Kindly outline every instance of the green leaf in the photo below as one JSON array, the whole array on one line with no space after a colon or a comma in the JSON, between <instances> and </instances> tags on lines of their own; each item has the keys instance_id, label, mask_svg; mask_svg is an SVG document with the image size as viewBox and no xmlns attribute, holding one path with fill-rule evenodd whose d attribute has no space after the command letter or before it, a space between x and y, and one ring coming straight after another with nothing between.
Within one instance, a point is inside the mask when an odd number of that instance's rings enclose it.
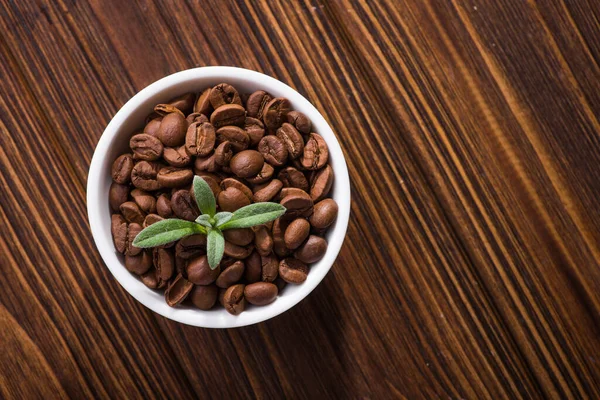
<instances>
[{"instance_id":1,"label":"green leaf","mask_svg":"<svg viewBox=\"0 0 600 400\"><path fill-rule=\"evenodd\" d=\"M226 223L227 222L233 217L233 213L229 212L218 212L214 217L214 218L216 222L216 226L219 227Z\"/></svg>"},{"instance_id":2,"label":"green leaf","mask_svg":"<svg viewBox=\"0 0 600 400\"><path fill-rule=\"evenodd\" d=\"M205 227L210 228L212 227L210 220L212 218L207 214L202 214L197 218L195 222Z\"/></svg>"},{"instance_id":3,"label":"green leaf","mask_svg":"<svg viewBox=\"0 0 600 400\"><path fill-rule=\"evenodd\" d=\"M221 231L217 229L209 229L207 237L207 256L210 268L215 269L218 265L223 257L224 251L224 245L225 243L223 235Z\"/></svg>"},{"instance_id":4,"label":"green leaf","mask_svg":"<svg viewBox=\"0 0 600 400\"><path fill-rule=\"evenodd\" d=\"M133 242L133 246L141 248L149 248L173 242L187 236L200 233L206 234L207 230L203 227L194 222L177 219L166 219L155 223L142 230L136 237Z\"/></svg>"},{"instance_id":5,"label":"green leaf","mask_svg":"<svg viewBox=\"0 0 600 400\"><path fill-rule=\"evenodd\" d=\"M285 213L286 209L285 207L279 204L270 202L261 202L242 207L233 213L233 217L226 223L219 227L222 230L237 228L246 228L262 224L276 219Z\"/></svg>"},{"instance_id":6,"label":"green leaf","mask_svg":"<svg viewBox=\"0 0 600 400\"><path fill-rule=\"evenodd\" d=\"M194 176L193 183L194 195L199 208L203 214L207 214L211 217L215 216L216 208L216 204L214 196L212 191L210 187L206 181L199 176Z\"/></svg>"}]
</instances>

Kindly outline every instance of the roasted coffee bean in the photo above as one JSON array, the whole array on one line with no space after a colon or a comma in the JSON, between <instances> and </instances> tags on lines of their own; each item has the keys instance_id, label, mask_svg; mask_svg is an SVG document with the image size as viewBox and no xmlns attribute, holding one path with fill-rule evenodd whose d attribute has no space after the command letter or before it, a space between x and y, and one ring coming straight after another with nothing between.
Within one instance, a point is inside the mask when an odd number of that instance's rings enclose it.
<instances>
[{"instance_id":1,"label":"roasted coffee bean","mask_svg":"<svg viewBox=\"0 0 600 400\"><path fill-rule=\"evenodd\" d=\"M250 94L245 92L240 93L241 105L246 108L247 101L249 97Z\"/></svg>"},{"instance_id":2,"label":"roasted coffee bean","mask_svg":"<svg viewBox=\"0 0 600 400\"><path fill-rule=\"evenodd\" d=\"M184 116L178 113L170 113L163 118L157 133L157 136L164 146L179 146L184 144L188 123Z\"/></svg>"},{"instance_id":3,"label":"roasted coffee bean","mask_svg":"<svg viewBox=\"0 0 600 400\"><path fill-rule=\"evenodd\" d=\"M188 121L188 125L190 125L194 123L198 123L209 122L209 121L208 117L204 114L199 113L195 112L196 113L189 114L186 118L187 123Z\"/></svg>"},{"instance_id":4,"label":"roasted coffee bean","mask_svg":"<svg viewBox=\"0 0 600 400\"><path fill-rule=\"evenodd\" d=\"M274 131L282 125L286 120L291 107L289 100L285 98L274 98L268 103L266 105L264 109L263 118L262 118L266 128L269 130Z\"/></svg>"},{"instance_id":5,"label":"roasted coffee bean","mask_svg":"<svg viewBox=\"0 0 600 400\"><path fill-rule=\"evenodd\" d=\"M158 283L157 289L161 290L166 288L170 281L166 281L162 280L157 277ZM155 269L148 272L154 271L156 273Z\"/></svg>"},{"instance_id":6,"label":"roasted coffee bean","mask_svg":"<svg viewBox=\"0 0 600 400\"><path fill-rule=\"evenodd\" d=\"M171 147L164 148L163 155L164 160L170 165L174 167L179 167L179 168L187 166L191 163L191 159L190 155L186 152L185 146L180 146L176 148L169 148Z\"/></svg>"},{"instance_id":7,"label":"roasted coffee bean","mask_svg":"<svg viewBox=\"0 0 600 400\"><path fill-rule=\"evenodd\" d=\"M164 281L168 281L172 276L175 271L175 257L172 251L167 249L159 248L153 248L153 264L159 278Z\"/></svg>"},{"instance_id":8,"label":"roasted coffee bean","mask_svg":"<svg viewBox=\"0 0 600 400\"><path fill-rule=\"evenodd\" d=\"M142 227L145 228L153 224L162 220L164 219L160 216L156 214L148 214L145 218Z\"/></svg>"},{"instance_id":9,"label":"roasted coffee bean","mask_svg":"<svg viewBox=\"0 0 600 400\"><path fill-rule=\"evenodd\" d=\"M285 216L291 218L304 217L308 217L312 215L314 203L310 196L304 192L296 194L291 194L283 198L280 203L283 206L287 208Z\"/></svg>"},{"instance_id":10,"label":"roasted coffee bean","mask_svg":"<svg viewBox=\"0 0 600 400\"><path fill-rule=\"evenodd\" d=\"M261 256L261 263L262 267L261 276L262 281L267 282L273 282L277 278L278 274L279 261L275 255L272 253L266 256Z\"/></svg>"},{"instance_id":11,"label":"roasted coffee bean","mask_svg":"<svg viewBox=\"0 0 600 400\"><path fill-rule=\"evenodd\" d=\"M157 246L158 248L169 249L174 249L177 243L177 241L173 242L172 242L165 244Z\"/></svg>"},{"instance_id":12,"label":"roasted coffee bean","mask_svg":"<svg viewBox=\"0 0 600 400\"><path fill-rule=\"evenodd\" d=\"M169 101L168 104L175 107L185 114L189 113L192 109L195 103L196 97L196 93L187 93L180 96L174 98Z\"/></svg>"},{"instance_id":13,"label":"roasted coffee bean","mask_svg":"<svg viewBox=\"0 0 600 400\"><path fill-rule=\"evenodd\" d=\"M218 178L214 175L210 173L199 173L198 176L202 177L209 186L211 189L215 198L216 199L221 191L221 188L219 184ZM192 186L190 193L194 199L195 201L195 197L193 193L193 188Z\"/></svg>"},{"instance_id":14,"label":"roasted coffee bean","mask_svg":"<svg viewBox=\"0 0 600 400\"><path fill-rule=\"evenodd\" d=\"M133 158L131 154L123 154L114 161L112 166L111 173L113 181L119 184L126 184L130 182L131 178L131 172L133 168L134 164Z\"/></svg>"},{"instance_id":15,"label":"roasted coffee bean","mask_svg":"<svg viewBox=\"0 0 600 400\"><path fill-rule=\"evenodd\" d=\"M288 151L289 159L295 159L301 156L303 152L304 148L304 140L302 136L296 128L292 125L286 122L278 129L276 133L277 137L281 139L284 143Z\"/></svg>"},{"instance_id":16,"label":"roasted coffee bean","mask_svg":"<svg viewBox=\"0 0 600 400\"><path fill-rule=\"evenodd\" d=\"M335 220L337 216L338 212L338 206L336 202L332 199L324 199L314 205L313 213L310 218L309 221L313 228L320 230L328 228Z\"/></svg>"},{"instance_id":17,"label":"roasted coffee bean","mask_svg":"<svg viewBox=\"0 0 600 400\"><path fill-rule=\"evenodd\" d=\"M175 273L178 274L185 274L185 269L188 261L189 260L178 256L178 249L180 248L179 243L180 242L177 242L177 246L175 248ZM202 254L200 251L196 251L196 255L195 253L191 258L196 257Z\"/></svg>"},{"instance_id":18,"label":"roasted coffee bean","mask_svg":"<svg viewBox=\"0 0 600 400\"><path fill-rule=\"evenodd\" d=\"M237 261L225 269L221 272L216 280L216 285L221 288L227 288L238 282L242 278L245 269L244 262L240 261Z\"/></svg>"},{"instance_id":19,"label":"roasted coffee bean","mask_svg":"<svg viewBox=\"0 0 600 400\"><path fill-rule=\"evenodd\" d=\"M308 193L309 187L308 182L304 174L295 168L293 167L286 167L280 171L278 175L278 179L282 182L284 187L293 187L301 189Z\"/></svg>"},{"instance_id":20,"label":"roasted coffee bean","mask_svg":"<svg viewBox=\"0 0 600 400\"><path fill-rule=\"evenodd\" d=\"M215 154L205 157L199 157L195 159L194 166L194 170L197 175L200 175L201 172L216 172L220 166L215 162Z\"/></svg>"},{"instance_id":21,"label":"roasted coffee bean","mask_svg":"<svg viewBox=\"0 0 600 400\"><path fill-rule=\"evenodd\" d=\"M245 120L244 128L248 135L250 140L250 146L255 147L260 141L265 133L264 124L259 119L248 117Z\"/></svg>"},{"instance_id":22,"label":"roasted coffee bean","mask_svg":"<svg viewBox=\"0 0 600 400\"><path fill-rule=\"evenodd\" d=\"M281 181L277 179L270 180L270 182L257 186L253 196L253 201L257 203L260 202L267 202L271 201L275 197L276 197L280 190L282 189L283 185Z\"/></svg>"},{"instance_id":23,"label":"roasted coffee bean","mask_svg":"<svg viewBox=\"0 0 600 400\"><path fill-rule=\"evenodd\" d=\"M308 273L308 266L303 262L297 259L293 258L284 258L279 264L279 275L284 281L288 283L299 284L305 281L307 277Z\"/></svg>"},{"instance_id":24,"label":"roasted coffee bean","mask_svg":"<svg viewBox=\"0 0 600 400\"><path fill-rule=\"evenodd\" d=\"M291 124L301 133L307 135L311 132L311 122L306 115L300 112L296 111L290 111L287 115L287 122Z\"/></svg>"},{"instance_id":25,"label":"roasted coffee bean","mask_svg":"<svg viewBox=\"0 0 600 400\"><path fill-rule=\"evenodd\" d=\"M284 165L288 158L288 151L283 141L276 136L272 135L269 135L262 138L258 145L257 149L263 156L266 162L276 167L280 167Z\"/></svg>"},{"instance_id":26,"label":"roasted coffee bean","mask_svg":"<svg viewBox=\"0 0 600 400\"><path fill-rule=\"evenodd\" d=\"M279 194L276 198L276 200L280 202L282 199L290 195L301 196L307 195L307 194L304 190L297 188L289 187L286 187L282 188Z\"/></svg>"},{"instance_id":27,"label":"roasted coffee bean","mask_svg":"<svg viewBox=\"0 0 600 400\"><path fill-rule=\"evenodd\" d=\"M167 288L165 292L165 300L169 306L174 307L183 302L193 289L194 285L180 274L179 273Z\"/></svg>"},{"instance_id":28,"label":"roasted coffee bean","mask_svg":"<svg viewBox=\"0 0 600 400\"><path fill-rule=\"evenodd\" d=\"M210 310L215 304L217 300L218 292L218 287L215 285L210 285L206 286L195 286L191 293L188 297L193 305L201 310Z\"/></svg>"},{"instance_id":29,"label":"roasted coffee bean","mask_svg":"<svg viewBox=\"0 0 600 400\"><path fill-rule=\"evenodd\" d=\"M236 259L244 259L248 257L251 253L253 249L251 246L244 247L236 245L230 242L225 241L224 252L225 255Z\"/></svg>"},{"instance_id":30,"label":"roasted coffee bean","mask_svg":"<svg viewBox=\"0 0 600 400\"><path fill-rule=\"evenodd\" d=\"M188 260L192 258L196 258L198 256L206 253L206 236L201 234L184 237L178 241L176 247L175 246L176 257L183 260Z\"/></svg>"},{"instance_id":31,"label":"roasted coffee bean","mask_svg":"<svg viewBox=\"0 0 600 400\"><path fill-rule=\"evenodd\" d=\"M255 118L262 119L266 105L274 98L265 91L259 90L250 95L247 100L246 104L246 108L249 116Z\"/></svg>"},{"instance_id":32,"label":"roasted coffee bean","mask_svg":"<svg viewBox=\"0 0 600 400\"><path fill-rule=\"evenodd\" d=\"M280 217L274 221L272 229L273 245L273 250L276 255L280 257L284 257L291 254L291 250L286 247L285 243L284 234L287 227L290 222L285 219Z\"/></svg>"},{"instance_id":33,"label":"roasted coffee bean","mask_svg":"<svg viewBox=\"0 0 600 400\"><path fill-rule=\"evenodd\" d=\"M242 128L235 126L230 125L221 127L217 131L217 139L220 144L226 141L230 142L233 152L239 152L248 148L250 140L248 135L246 131Z\"/></svg>"},{"instance_id":34,"label":"roasted coffee bean","mask_svg":"<svg viewBox=\"0 0 600 400\"><path fill-rule=\"evenodd\" d=\"M285 287L287 284L279 275L278 277L274 282L278 289L280 295Z\"/></svg>"},{"instance_id":35,"label":"roasted coffee bean","mask_svg":"<svg viewBox=\"0 0 600 400\"><path fill-rule=\"evenodd\" d=\"M110 208L114 211L119 211L120 205L128 200L129 188L127 185L123 185L113 182L110 187L109 192L109 202Z\"/></svg>"},{"instance_id":36,"label":"roasted coffee bean","mask_svg":"<svg viewBox=\"0 0 600 400\"><path fill-rule=\"evenodd\" d=\"M245 178L257 175L261 171L264 164L264 158L258 151L252 150L244 150L234 155L231 160L229 166L234 174L241 178Z\"/></svg>"},{"instance_id":37,"label":"roasted coffee bean","mask_svg":"<svg viewBox=\"0 0 600 400\"><path fill-rule=\"evenodd\" d=\"M326 167L318 171L313 178L311 182L310 195L314 202L317 202L322 199L326 197L329 193L332 187L334 178L334 174L332 169L330 165L327 165Z\"/></svg>"},{"instance_id":38,"label":"roasted coffee bean","mask_svg":"<svg viewBox=\"0 0 600 400\"><path fill-rule=\"evenodd\" d=\"M262 225L266 227L269 232L272 230L273 225L274 221L270 221Z\"/></svg>"},{"instance_id":39,"label":"roasted coffee bean","mask_svg":"<svg viewBox=\"0 0 600 400\"><path fill-rule=\"evenodd\" d=\"M208 260L206 254L201 256L193 259L188 262L186 267L186 271L187 279L191 282L197 285L207 285L212 283L216 280L219 275L221 271L220 266L218 266L214 269L211 269L209 265Z\"/></svg>"},{"instance_id":40,"label":"roasted coffee bean","mask_svg":"<svg viewBox=\"0 0 600 400\"><path fill-rule=\"evenodd\" d=\"M159 118L154 118L149 121L145 126L143 132L144 133L157 137L158 135L158 131L161 124L162 118L163 117L157 117Z\"/></svg>"},{"instance_id":41,"label":"roasted coffee bean","mask_svg":"<svg viewBox=\"0 0 600 400\"><path fill-rule=\"evenodd\" d=\"M148 134L135 134L130 140L130 147L133 152L133 158L137 160L153 161L158 159L162 156L163 148L164 147L161 141L155 137Z\"/></svg>"},{"instance_id":42,"label":"roasted coffee bean","mask_svg":"<svg viewBox=\"0 0 600 400\"><path fill-rule=\"evenodd\" d=\"M255 305L260 306L266 305L272 303L276 299L278 294L278 290L277 286L271 283L265 282L257 282L245 286L244 292L244 296L247 301L251 304Z\"/></svg>"},{"instance_id":43,"label":"roasted coffee bean","mask_svg":"<svg viewBox=\"0 0 600 400\"><path fill-rule=\"evenodd\" d=\"M137 275L141 275L145 273L149 270L152 265L152 257L150 251L144 249L142 252L136 255L125 255L125 266L128 271L133 273Z\"/></svg>"},{"instance_id":44,"label":"roasted coffee bean","mask_svg":"<svg viewBox=\"0 0 600 400\"><path fill-rule=\"evenodd\" d=\"M293 250L299 247L304 241L308 236L310 232L310 224L306 219L299 218L291 222L286 229L284 235L284 240L286 247Z\"/></svg>"},{"instance_id":45,"label":"roasted coffee bean","mask_svg":"<svg viewBox=\"0 0 600 400\"><path fill-rule=\"evenodd\" d=\"M138 247L133 246L133 242L135 238L143 229L141 225L137 223L129 223L127 233L128 237L127 242L127 247L125 251L125 255L135 256L141 253L142 249Z\"/></svg>"},{"instance_id":46,"label":"roasted coffee bean","mask_svg":"<svg viewBox=\"0 0 600 400\"><path fill-rule=\"evenodd\" d=\"M143 190L137 188L132 190L130 194L134 201L144 213L152 213L156 212L156 200L153 195Z\"/></svg>"},{"instance_id":47,"label":"roasted coffee bean","mask_svg":"<svg viewBox=\"0 0 600 400\"><path fill-rule=\"evenodd\" d=\"M121 204L120 209L121 213L125 218L128 222L132 223L133 222L137 223L141 225L143 222L146 214L144 213L136 203L132 201L129 201Z\"/></svg>"},{"instance_id":48,"label":"roasted coffee bean","mask_svg":"<svg viewBox=\"0 0 600 400\"><path fill-rule=\"evenodd\" d=\"M218 303L223 307L225 307L224 299L225 291L226 293L227 289L221 289L219 288L217 299Z\"/></svg>"},{"instance_id":49,"label":"roasted coffee bean","mask_svg":"<svg viewBox=\"0 0 600 400\"><path fill-rule=\"evenodd\" d=\"M200 214L196 202L192 199L190 194L188 190L182 190L175 191L171 199L171 207L175 215L179 218L184 219L190 221L194 221Z\"/></svg>"},{"instance_id":50,"label":"roasted coffee bean","mask_svg":"<svg viewBox=\"0 0 600 400\"><path fill-rule=\"evenodd\" d=\"M157 179L160 185L165 188L175 188L184 186L189 185L192 181L194 175L191 169L183 168L169 167L165 167L160 170L157 176Z\"/></svg>"},{"instance_id":51,"label":"roasted coffee bean","mask_svg":"<svg viewBox=\"0 0 600 400\"><path fill-rule=\"evenodd\" d=\"M246 301L244 297L244 291L245 285L241 284L237 284L230 287L224 292L223 299L223 304L225 308L230 314L234 315L238 315L244 311L246 305Z\"/></svg>"},{"instance_id":52,"label":"roasted coffee bean","mask_svg":"<svg viewBox=\"0 0 600 400\"><path fill-rule=\"evenodd\" d=\"M254 239L254 231L250 228L238 228L236 229L230 229L223 231L224 238L231 243L240 246L246 246L250 244Z\"/></svg>"},{"instance_id":53,"label":"roasted coffee bean","mask_svg":"<svg viewBox=\"0 0 600 400\"><path fill-rule=\"evenodd\" d=\"M151 289L158 289L160 280L157 276L156 271L157 270L152 269L140 276L142 283Z\"/></svg>"},{"instance_id":54,"label":"roasted coffee bean","mask_svg":"<svg viewBox=\"0 0 600 400\"><path fill-rule=\"evenodd\" d=\"M111 219L111 231L114 245L115 245L116 250L123 255L128 247L129 234L128 236L128 224L124 217L120 214L112 214Z\"/></svg>"},{"instance_id":55,"label":"roasted coffee bean","mask_svg":"<svg viewBox=\"0 0 600 400\"><path fill-rule=\"evenodd\" d=\"M221 272L222 271L229 267L239 260L236 259L228 256L224 255L220 263L219 264L221 268Z\"/></svg>"},{"instance_id":56,"label":"roasted coffee bean","mask_svg":"<svg viewBox=\"0 0 600 400\"><path fill-rule=\"evenodd\" d=\"M219 170L219 171L228 175L232 175L233 174L230 167L228 166L221 166ZM218 166L216 167L219 167L216 163L214 164Z\"/></svg>"},{"instance_id":57,"label":"roasted coffee bean","mask_svg":"<svg viewBox=\"0 0 600 400\"><path fill-rule=\"evenodd\" d=\"M154 110L156 114L164 117L165 116L171 113L176 113L181 115L184 116L183 112L176 107L170 104L157 104L154 108Z\"/></svg>"},{"instance_id":58,"label":"roasted coffee bean","mask_svg":"<svg viewBox=\"0 0 600 400\"><path fill-rule=\"evenodd\" d=\"M111 231L114 245L117 251L122 254L129 255L137 255L135 254L131 254L131 245L130 241L132 240L130 233L129 234L130 224L119 214L113 214L111 217Z\"/></svg>"},{"instance_id":59,"label":"roasted coffee bean","mask_svg":"<svg viewBox=\"0 0 600 400\"><path fill-rule=\"evenodd\" d=\"M237 104L241 106L242 104L240 97L237 91L234 87L226 83L222 83L212 88L209 96L209 100L212 106L216 109L222 105L231 104Z\"/></svg>"},{"instance_id":60,"label":"roasted coffee bean","mask_svg":"<svg viewBox=\"0 0 600 400\"><path fill-rule=\"evenodd\" d=\"M315 262L319 260L323 257L326 252L327 248L327 244L326 240L321 237L313 235L310 235L307 241L297 249L294 253L294 257L301 261L305 263L311 263Z\"/></svg>"},{"instance_id":61,"label":"roasted coffee bean","mask_svg":"<svg viewBox=\"0 0 600 400\"><path fill-rule=\"evenodd\" d=\"M278 295L281 295L282 291L283 291L287 284L282 278L278 276L278 278L272 283L277 287L278 291Z\"/></svg>"},{"instance_id":62,"label":"roasted coffee bean","mask_svg":"<svg viewBox=\"0 0 600 400\"><path fill-rule=\"evenodd\" d=\"M257 251L261 255L268 255L273 249L273 239L271 235L270 230L264 225L260 225L253 228L254 230L254 245Z\"/></svg>"},{"instance_id":63,"label":"roasted coffee bean","mask_svg":"<svg viewBox=\"0 0 600 400\"><path fill-rule=\"evenodd\" d=\"M147 115L144 122L147 124L148 123L153 119L157 119L161 120L163 116L163 115L160 114L154 111L151 112L151 113Z\"/></svg>"},{"instance_id":64,"label":"roasted coffee bean","mask_svg":"<svg viewBox=\"0 0 600 400\"><path fill-rule=\"evenodd\" d=\"M245 280L249 283L257 282L261 280L262 276L262 265L261 256L255 251L253 251L248 258L244 259L245 267Z\"/></svg>"},{"instance_id":65,"label":"roasted coffee bean","mask_svg":"<svg viewBox=\"0 0 600 400\"><path fill-rule=\"evenodd\" d=\"M229 187L219 193L217 200L219 206L222 212L223 211L233 212L242 207L249 205L251 202L245 194L241 191L233 187Z\"/></svg>"},{"instance_id":66,"label":"roasted coffee bean","mask_svg":"<svg viewBox=\"0 0 600 400\"><path fill-rule=\"evenodd\" d=\"M165 218L170 218L173 214L170 197L166 194L161 194L158 198L156 204L157 213L162 217Z\"/></svg>"},{"instance_id":67,"label":"roasted coffee bean","mask_svg":"<svg viewBox=\"0 0 600 400\"><path fill-rule=\"evenodd\" d=\"M270 164L265 162L260 172L256 175L252 177L247 177L246 180L247 181L252 184L259 184L264 183L271 179L274 173L274 169Z\"/></svg>"},{"instance_id":68,"label":"roasted coffee bean","mask_svg":"<svg viewBox=\"0 0 600 400\"><path fill-rule=\"evenodd\" d=\"M214 111L211 115L210 120L216 129L226 126L234 125L237 126L243 126L246 117L246 113L244 108L240 105L234 104L227 104L221 106Z\"/></svg>"},{"instance_id":69,"label":"roasted coffee bean","mask_svg":"<svg viewBox=\"0 0 600 400\"><path fill-rule=\"evenodd\" d=\"M301 158L296 159L291 161L291 166L292 166L300 171L307 171L307 169L303 167L301 162Z\"/></svg>"},{"instance_id":70,"label":"roasted coffee bean","mask_svg":"<svg viewBox=\"0 0 600 400\"><path fill-rule=\"evenodd\" d=\"M159 171L163 165L158 163L144 161L140 161L134 165L131 176L132 182L135 187L148 191L152 191L160 189L161 187L156 178Z\"/></svg>"},{"instance_id":71,"label":"roasted coffee bean","mask_svg":"<svg viewBox=\"0 0 600 400\"><path fill-rule=\"evenodd\" d=\"M239 190L247 197L249 201L252 201L253 195L252 190L242 183L236 179L234 178L227 178L222 180L220 185L223 190L230 188L228 187L232 187Z\"/></svg>"},{"instance_id":72,"label":"roasted coffee bean","mask_svg":"<svg viewBox=\"0 0 600 400\"><path fill-rule=\"evenodd\" d=\"M216 183L220 185L221 181L229 176L230 175L228 175L222 172L218 171L213 173L206 172L202 172L198 175L203 177L207 177L206 176L213 178Z\"/></svg>"},{"instance_id":73,"label":"roasted coffee bean","mask_svg":"<svg viewBox=\"0 0 600 400\"><path fill-rule=\"evenodd\" d=\"M197 123L197 122L190 125L185 136L185 148L189 155L203 157L209 155L212 151L214 147L216 139L216 134L215 127L211 124L207 122Z\"/></svg>"},{"instance_id":74,"label":"roasted coffee bean","mask_svg":"<svg viewBox=\"0 0 600 400\"><path fill-rule=\"evenodd\" d=\"M315 133L311 133L305 145L300 161L303 168L310 170L316 170L325 166L328 160L328 147L324 139L319 135Z\"/></svg>"},{"instance_id":75,"label":"roasted coffee bean","mask_svg":"<svg viewBox=\"0 0 600 400\"><path fill-rule=\"evenodd\" d=\"M198 98L194 106L194 113L200 113L205 115L209 115L213 108L210 102L210 96L212 88L207 88L209 89L204 90Z\"/></svg>"},{"instance_id":76,"label":"roasted coffee bean","mask_svg":"<svg viewBox=\"0 0 600 400\"><path fill-rule=\"evenodd\" d=\"M231 144L229 141L225 141L218 145L218 146L215 150L215 163L220 166L228 166L232 157L233 157L233 152Z\"/></svg>"}]
</instances>

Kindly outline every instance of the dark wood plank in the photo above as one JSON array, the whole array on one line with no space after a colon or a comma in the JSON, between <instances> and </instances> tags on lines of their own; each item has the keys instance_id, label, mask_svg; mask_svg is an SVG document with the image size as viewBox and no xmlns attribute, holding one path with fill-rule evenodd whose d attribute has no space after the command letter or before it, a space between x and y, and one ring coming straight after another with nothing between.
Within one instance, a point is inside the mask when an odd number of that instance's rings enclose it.
<instances>
[{"instance_id":1,"label":"dark wood plank","mask_svg":"<svg viewBox=\"0 0 600 400\"><path fill-rule=\"evenodd\" d=\"M0 392L3 398L69 397L362 398L600 398L600 212L596 199L599 185L600 43L597 36L600 8L596 2L507 2L478 4L437 1L232 2L110 1L37 1L0 4L0 192L0 266L11 277L0 281L3 353L0 357ZM192 328L158 317L133 300L113 279L96 252L86 220L85 187L87 172L95 144L112 115L134 93L165 74L202 65L235 65L265 72L293 86L315 104L333 126L346 155L353 187L352 214L346 241L332 272L307 299L286 314L257 326L223 331Z\"/></svg>"}]
</instances>

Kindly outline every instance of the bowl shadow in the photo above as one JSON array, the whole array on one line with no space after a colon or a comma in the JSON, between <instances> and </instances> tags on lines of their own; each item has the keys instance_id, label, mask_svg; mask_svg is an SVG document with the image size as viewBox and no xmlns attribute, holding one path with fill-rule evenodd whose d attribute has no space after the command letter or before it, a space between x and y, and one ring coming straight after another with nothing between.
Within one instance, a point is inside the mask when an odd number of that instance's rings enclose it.
<instances>
[{"instance_id":1,"label":"bowl shadow","mask_svg":"<svg viewBox=\"0 0 600 400\"><path fill-rule=\"evenodd\" d=\"M349 322L339 310L344 307L341 287L333 269L310 295L290 310L272 319L259 324L228 331L232 335L238 335L244 338L259 337L264 343L264 350L269 352L269 358L275 368L281 388L291 388L291 393L280 393L286 397L311 398L351 398L356 395L355 380L351 378L347 348L346 327Z\"/></svg>"}]
</instances>

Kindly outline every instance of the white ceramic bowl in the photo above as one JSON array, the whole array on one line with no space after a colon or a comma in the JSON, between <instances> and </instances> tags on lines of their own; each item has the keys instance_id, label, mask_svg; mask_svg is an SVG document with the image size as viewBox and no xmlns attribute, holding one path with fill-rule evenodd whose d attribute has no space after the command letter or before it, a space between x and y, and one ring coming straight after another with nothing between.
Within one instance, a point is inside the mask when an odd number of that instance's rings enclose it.
<instances>
[{"instance_id":1,"label":"white ceramic bowl","mask_svg":"<svg viewBox=\"0 0 600 400\"><path fill-rule=\"evenodd\" d=\"M340 146L331 128L316 108L305 98L289 86L271 77L255 71L231 67L204 67L179 72L158 80L139 92L120 109L106 128L99 141L92 158L87 185L87 203L90 226L97 247L104 261L116 279L133 297L158 314L179 322L200 327L221 328L239 327L256 323L272 318L291 308L307 296L322 280L330 269L340 250L346 233L350 210L350 185L346 163ZM328 249L323 259L312 265L306 281L299 285L288 284L276 300L269 305L260 307L249 306L239 316L234 316L219 307L209 311L203 311L189 307L172 308L166 304L163 293L149 289L135 276L126 270L123 257L115 251L111 236L111 212L109 208L108 195L111 179L110 171L113 160L128 149L130 135L143 126L145 118L152 110L154 105L188 92L198 92L222 82L230 83L242 93L250 93L261 88L276 97L285 97L289 99L293 109L302 112L312 121L313 131L319 133L329 145L330 163L335 173L332 195L339 207L337 220L327 233Z\"/></svg>"}]
</instances>

